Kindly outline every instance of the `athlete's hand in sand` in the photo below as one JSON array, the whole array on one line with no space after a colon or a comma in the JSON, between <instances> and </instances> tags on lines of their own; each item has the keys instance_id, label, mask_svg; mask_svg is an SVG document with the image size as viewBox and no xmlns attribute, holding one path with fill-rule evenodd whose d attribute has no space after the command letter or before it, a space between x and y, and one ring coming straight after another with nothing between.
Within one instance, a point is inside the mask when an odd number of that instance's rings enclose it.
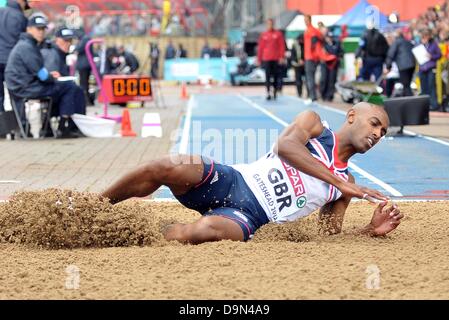
<instances>
[{"instance_id":1,"label":"athlete's hand in sand","mask_svg":"<svg viewBox=\"0 0 449 320\"><path fill-rule=\"evenodd\" d=\"M379 201L383 202L388 200L388 198L380 192L375 190L360 186L351 182L347 182L342 180L337 187L341 192L345 196L351 198L355 197L357 198L366 200L372 203L375 203Z\"/></svg>"},{"instance_id":2,"label":"athlete's hand in sand","mask_svg":"<svg viewBox=\"0 0 449 320\"><path fill-rule=\"evenodd\" d=\"M369 234L373 236L383 236L387 234L397 228L401 221L404 216L400 211L396 204L390 205L392 206L387 206L388 202L386 201L379 204L375 210L370 224L366 227L364 231Z\"/></svg>"}]
</instances>

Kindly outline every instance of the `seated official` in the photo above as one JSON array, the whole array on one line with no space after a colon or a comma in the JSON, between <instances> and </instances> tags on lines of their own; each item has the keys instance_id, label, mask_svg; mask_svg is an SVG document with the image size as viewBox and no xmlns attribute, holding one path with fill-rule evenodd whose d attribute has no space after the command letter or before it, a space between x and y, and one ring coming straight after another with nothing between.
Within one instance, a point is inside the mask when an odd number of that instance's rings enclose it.
<instances>
[{"instance_id":1,"label":"seated official","mask_svg":"<svg viewBox=\"0 0 449 320\"><path fill-rule=\"evenodd\" d=\"M25 98L36 98L49 96L52 98L54 115L61 116L57 133L57 137L62 138L73 138L83 136L71 118L74 113L85 114L86 105L84 96L77 85L72 81L56 81L61 75L59 71L49 71L45 68L44 59L40 51L39 45L44 41L47 22L46 18L40 15L35 15L30 17L28 21L27 32L20 35L20 39L10 54L5 72L6 85L16 101L21 101ZM23 108L23 104L16 103L19 108ZM18 111L23 114L23 110Z\"/></svg>"},{"instance_id":2,"label":"seated official","mask_svg":"<svg viewBox=\"0 0 449 320\"><path fill-rule=\"evenodd\" d=\"M44 65L47 70L52 71L58 71L61 76L65 77L70 76L70 68L66 62L66 58L70 51L70 47L75 37L74 31L70 29L64 27L57 30L55 34L55 39L53 42L45 41L41 49L41 53L44 59Z\"/></svg>"},{"instance_id":3,"label":"seated official","mask_svg":"<svg viewBox=\"0 0 449 320\"><path fill-rule=\"evenodd\" d=\"M236 85L236 81L235 80L236 76L241 75L247 75L249 74L253 71L254 67L250 64L249 64L247 56L244 52L240 57L240 61L235 72L232 72L230 75L231 83L234 87Z\"/></svg>"}]
</instances>

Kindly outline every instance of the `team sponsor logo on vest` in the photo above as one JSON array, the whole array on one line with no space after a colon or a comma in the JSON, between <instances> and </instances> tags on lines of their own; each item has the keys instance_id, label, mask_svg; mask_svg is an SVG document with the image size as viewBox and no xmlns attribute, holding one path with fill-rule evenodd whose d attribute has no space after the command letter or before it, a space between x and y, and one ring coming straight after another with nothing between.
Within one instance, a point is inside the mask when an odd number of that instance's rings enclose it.
<instances>
[{"instance_id":1,"label":"team sponsor logo on vest","mask_svg":"<svg viewBox=\"0 0 449 320\"><path fill-rule=\"evenodd\" d=\"M302 196L298 198L296 203L298 208L302 208L306 205L307 201L306 197L304 196Z\"/></svg>"},{"instance_id":2,"label":"team sponsor logo on vest","mask_svg":"<svg viewBox=\"0 0 449 320\"><path fill-rule=\"evenodd\" d=\"M305 194L305 190L303 182L300 175L299 171L293 167L282 161L281 161L289 177L292 186L296 196L297 197L302 195Z\"/></svg>"}]
</instances>

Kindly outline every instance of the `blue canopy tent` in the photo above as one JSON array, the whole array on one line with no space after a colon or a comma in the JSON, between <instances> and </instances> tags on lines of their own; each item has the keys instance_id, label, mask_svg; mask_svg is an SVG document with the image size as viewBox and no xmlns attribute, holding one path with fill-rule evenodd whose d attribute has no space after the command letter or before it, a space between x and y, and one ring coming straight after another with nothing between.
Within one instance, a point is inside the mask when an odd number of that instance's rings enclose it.
<instances>
[{"instance_id":1,"label":"blue canopy tent","mask_svg":"<svg viewBox=\"0 0 449 320\"><path fill-rule=\"evenodd\" d=\"M387 16L381 13L377 7L372 5L366 0L360 0L358 4L345 13L334 25L336 28L336 33L339 34L341 29L341 26L346 25L348 29L348 32L351 37L357 37L361 36L366 28L368 22L373 22L377 29L381 29L387 26L389 22Z\"/></svg>"}]
</instances>

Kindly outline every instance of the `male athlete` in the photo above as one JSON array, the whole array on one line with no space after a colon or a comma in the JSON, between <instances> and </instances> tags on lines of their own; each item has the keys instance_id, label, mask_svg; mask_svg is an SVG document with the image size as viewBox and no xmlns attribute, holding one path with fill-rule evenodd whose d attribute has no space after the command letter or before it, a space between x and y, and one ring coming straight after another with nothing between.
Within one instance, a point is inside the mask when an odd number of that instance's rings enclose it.
<instances>
[{"instance_id":1,"label":"male athlete","mask_svg":"<svg viewBox=\"0 0 449 320\"><path fill-rule=\"evenodd\" d=\"M382 107L362 102L356 105L348 111L344 125L337 133L332 132L314 111L306 111L298 115L294 122L282 133L272 151L254 163L231 166L223 165L203 157L192 155L182 155L170 156L153 161L130 172L101 194L114 204L132 197L144 197L154 192L162 185L168 186L181 204L202 214L201 218L194 223L169 225L164 231L165 239L196 244L209 241L230 240L245 241L251 238L257 229L269 222L281 223L295 220L308 215L320 207L319 220L324 231L332 235L341 232L344 215L352 197L365 199L371 202L381 201L375 210L371 222L359 232L373 236L382 236L394 230L399 224L403 216L397 206L387 206L388 199L379 192L355 184L354 178L348 171L347 161L355 154L368 152L385 135L389 124L388 116Z\"/></svg>"}]
</instances>

